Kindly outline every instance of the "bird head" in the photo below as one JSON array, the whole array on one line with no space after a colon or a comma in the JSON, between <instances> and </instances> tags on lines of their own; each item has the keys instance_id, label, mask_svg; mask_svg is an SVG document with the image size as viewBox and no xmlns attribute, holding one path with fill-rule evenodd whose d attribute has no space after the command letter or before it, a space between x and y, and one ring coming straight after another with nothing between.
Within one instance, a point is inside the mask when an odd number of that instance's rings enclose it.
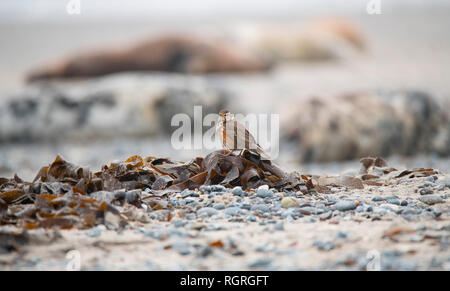
<instances>
[{"instance_id":1,"label":"bird head","mask_svg":"<svg viewBox=\"0 0 450 291\"><path fill-rule=\"evenodd\" d=\"M219 112L219 118L227 120L230 120L234 118L232 117L234 117L232 113L227 110L224 109Z\"/></svg>"}]
</instances>

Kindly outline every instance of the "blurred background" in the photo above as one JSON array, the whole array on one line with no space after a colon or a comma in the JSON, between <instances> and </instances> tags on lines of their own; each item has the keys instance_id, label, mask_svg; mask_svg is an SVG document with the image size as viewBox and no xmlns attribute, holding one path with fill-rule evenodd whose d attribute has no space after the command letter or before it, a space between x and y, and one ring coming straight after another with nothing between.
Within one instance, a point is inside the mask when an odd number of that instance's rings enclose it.
<instances>
[{"instance_id":1,"label":"blurred background","mask_svg":"<svg viewBox=\"0 0 450 291\"><path fill-rule=\"evenodd\" d=\"M369 14L367 8L369 0L272 1L262 0L124 1L88 0L3 0L0 5L0 176L10 176L16 173L23 178L32 179L40 167L50 163L58 153L72 162L98 169L101 165L136 154L168 157L186 161L207 151L182 151L173 149L170 143L172 115L178 113L193 114L193 105L203 105L204 115L227 108L236 113L274 113L280 115L280 155L276 162L284 169L313 173L341 173L357 167L358 159L365 156L383 156L396 165L434 167L448 172L450 161L450 2L443 0L380 0L381 14Z\"/></svg>"}]
</instances>

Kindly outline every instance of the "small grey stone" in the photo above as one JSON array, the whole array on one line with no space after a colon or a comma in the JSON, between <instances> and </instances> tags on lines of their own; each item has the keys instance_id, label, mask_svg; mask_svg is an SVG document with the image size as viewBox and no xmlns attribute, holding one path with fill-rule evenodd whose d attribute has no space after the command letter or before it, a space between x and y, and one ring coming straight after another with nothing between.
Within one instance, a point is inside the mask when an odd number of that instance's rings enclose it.
<instances>
[{"instance_id":1,"label":"small grey stone","mask_svg":"<svg viewBox=\"0 0 450 291\"><path fill-rule=\"evenodd\" d=\"M385 201L385 198L384 198L380 196L376 196L372 198L372 201L378 202L381 201Z\"/></svg>"},{"instance_id":2,"label":"small grey stone","mask_svg":"<svg viewBox=\"0 0 450 291\"><path fill-rule=\"evenodd\" d=\"M225 205L223 204L216 204L212 207L218 210L222 210L225 209Z\"/></svg>"},{"instance_id":3,"label":"small grey stone","mask_svg":"<svg viewBox=\"0 0 450 291\"><path fill-rule=\"evenodd\" d=\"M251 211L256 211L267 212L269 211L269 207L263 204L257 204L251 207Z\"/></svg>"},{"instance_id":4,"label":"small grey stone","mask_svg":"<svg viewBox=\"0 0 450 291\"><path fill-rule=\"evenodd\" d=\"M386 201L388 202L387 203L395 205L400 205L400 201L397 199L390 199Z\"/></svg>"},{"instance_id":5,"label":"small grey stone","mask_svg":"<svg viewBox=\"0 0 450 291\"><path fill-rule=\"evenodd\" d=\"M405 200L402 200L400 204L402 206L407 206L408 204L409 203Z\"/></svg>"},{"instance_id":6,"label":"small grey stone","mask_svg":"<svg viewBox=\"0 0 450 291\"><path fill-rule=\"evenodd\" d=\"M257 191L257 192L256 196L259 197L264 198L273 197L273 192L269 190L263 188L259 188Z\"/></svg>"},{"instance_id":7,"label":"small grey stone","mask_svg":"<svg viewBox=\"0 0 450 291\"><path fill-rule=\"evenodd\" d=\"M105 230L105 228L102 224L100 228L100 225L90 230L86 233L86 235L93 238L98 237L100 236L103 230Z\"/></svg>"},{"instance_id":8,"label":"small grey stone","mask_svg":"<svg viewBox=\"0 0 450 291\"><path fill-rule=\"evenodd\" d=\"M293 208L289 208L291 209L288 209L282 212L281 216L280 217L284 219L285 218L290 217L294 217L296 216L295 211Z\"/></svg>"},{"instance_id":9,"label":"small grey stone","mask_svg":"<svg viewBox=\"0 0 450 291\"><path fill-rule=\"evenodd\" d=\"M227 215L234 216L238 214L239 214L240 208L238 207L229 207L225 209L224 212Z\"/></svg>"},{"instance_id":10,"label":"small grey stone","mask_svg":"<svg viewBox=\"0 0 450 291\"><path fill-rule=\"evenodd\" d=\"M199 187L199 190L203 192L210 192L211 190L211 186L205 185L203 185Z\"/></svg>"},{"instance_id":11,"label":"small grey stone","mask_svg":"<svg viewBox=\"0 0 450 291\"><path fill-rule=\"evenodd\" d=\"M420 195L426 195L433 194L433 190L430 188L423 188L419 190Z\"/></svg>"},{"instance_id":12,"label":"small grey stone","mask_svg":"<svg viewBox=\"0 0 450 291\"><path fill-rule=\"evenodd\" d=\"M197 211L197 215L200 217L209 217L217 214L218 212L219 211L211 207L204 207Z\"/></svg>"},{"instance_id":13,"label":"small grey stone","mask_svg":"<svg viewBox=\"0 0 450 291\"><path fill-rule=\"evenodd\" d=\"M424 203L429 205L433 205L439 203L444 203L444 199L442 199L439 195L433 194L431 195L427 195L419 197L418 200Z\"/></svg>"},{"instance_id":14,"label":"small grey stone","mask_svg":"<svg viewBox=\"0 0 450 291\"><path fill-rule=\"evenodd\" d=\"M442 212L441 210L437 209L433 209L433 214L436 219L438 217L441 216Z\"/></svg>"},{"instance_id":15,"label":"small grey stone","mask_svg":"<svg viewBox=\"0 0 450 291\"><path fill-rule=\"evenodd\" d=\"M189 213L186 217L187 220L195 220L197 218L195 214L191 213L190 215Z\"/></svg>"},{"instance_id":16,"label":"small grey stone","mask_svg":"<svg viewBox=\"0 0 450 291\"><path fill-rule=\"evenodd\" d=\"M192 203L196 201L195 198L189 197L188 197L184 199L187 204Z\"/></svg>"},{"instance_id":17,"label":"small grey stone","mask_svg":"<svg viewBox=\"0 0 450 291\"><path fill-rule=\"evenodd\" d=\"M192 193L194 193L193 191L186 189L187 190L183 190L180 194L181 197L184 198L191 196Z\"/></svg>"},{"instance_id":18,"label":"small grey stone","mask_svg":"<svg viewBox=\"0 0 450 291\"><path fill-rule=\"evenodd\" d=\"M322 241L316 241L313 243L313 247L314 246L320 250L325 251L329 251L335 248L333 242L329 241L324 242Z\"/></svg>"},{"instance_id":19,"label":"small grey stone","mask_svg":"<svg viewBox=\"0 0 450 291\"><path fill-rule=\"evenodd\" d=\"M450 178L445 178L447 179L440 179L438 182L439 185L444 185L444 187L450 188Z\"/></svg>"},{"instance_id":20,"label":"small grey stone","mask_svg":"<svg viewBox=\"0 0 450 291\"><path fill-rule=\"evenodd\" d=\"M418 188L423 188L435 186L435 185L434 183L426 182L418 186Z\"/></svg>"},{"instance_id":21,"label":"small grey stone","mask_svg":"<svg viewBox=\"0 0 450 291\"><path fill-rule=\"evenodd\" d=\"M172 223L178 228L179 227L184 227L187 223L187 221L179 218L174 218L176 219L172 219L171 222Z\"/></svg>"},{"instance_id":22,"label":"small grey stone","mask_svg":"<svg viewBox=\"0 0 450 291\"><path fill-rule=\"evenodd\" d=\"M355 209L357 206L355 202L351 201L340 201L333 205L333 209L341 211L347 211Z\"/></svg>"},{"instance_id":23,"label":"small grey stone","mask_svg":"<svg viewBox=\"0 0 450 291\"><path fill-rule=\"evenodd\" d=\"M234 256L242 256L246 254L242 251L237 249L236 249L232 251L231 255Z\"/></svg>"},{"instance_id":24,"label":"small grey stone","mask_svg":"<svg viewBox=\"0 0 450 291\"><path fill-rule=\"evenodd\" d=\"M251 208L251 204L247 202L244 202L239 206L243 209L250 210Z\"/></svg>"},{"instance_id":25,"label":"small grey stone","mask_svg":"<svg viewBox=\"0 0 450 291\"><path fill-rule=\"evenodd\" d=\"M263 268L269 266L271 264L272 260L271 258L259 258L248 265L248 267L253 269L254 268Z\"/></svg>"},{"instance_id":26,"label":"small grey stone","mask_svg":"<svg viewBox=\"0 0 450 291\"><path fill-rule=\"evenodd\" d=\"M202 257L206 257L213 253L213 251L211 247L209 246L204 246L199 249L198 256Z\"/></svg>"},{"instance_id":27,"label":"small grey stone","mask_svg":"<svg viewBox=\"0 0 450 291\"><path fill-rule=\"evenodd\" d=\"M226 192L227 189L225 189L227 188L221 185L211 185L211 191L218 192Z\"/></svg>"},{"instance_id":28,"label":"small grey stone","mask_svg":"<svg viewBox=\"0 0 450 291\"><path fill-rule=\"evenodd\" d=\"M337 238L346 239L348 237L347 233L343 232L344 231L339 231L337 235Z\"/></svg>"},{"instance_id":29,"label":"small grey stone","mask_svg":"<svg viewBox=\"0 0 450 291\"><path fill-rule=\"evenodd\" d=\"M279 231L283 231L284 230L284 226L283 222L278 222L280 223L275 224L274 229L275 230Z\"/></svg>"},{"instance_id":30,"label":"small grey stone","mask_svg":"<svg viewBox=\"0 0 450 291\"><path fill-rule=\"evenodd\" d=\"M235 186L237 187L234 187L231 193L236 196L242 196L240 197L244 196L244 192L240 186Z\"/></svg>"},{"instance_id":31,"label":"small grey stone","mask_svg":"<svg viewBox=\"0 0 450 291\"><path fill-rule=\"evenodd\" d=\"M439 184L436 186L436 190L439 191L443 191L445 189L445 185L441 184Z\"/></svg>"}]
</instances>

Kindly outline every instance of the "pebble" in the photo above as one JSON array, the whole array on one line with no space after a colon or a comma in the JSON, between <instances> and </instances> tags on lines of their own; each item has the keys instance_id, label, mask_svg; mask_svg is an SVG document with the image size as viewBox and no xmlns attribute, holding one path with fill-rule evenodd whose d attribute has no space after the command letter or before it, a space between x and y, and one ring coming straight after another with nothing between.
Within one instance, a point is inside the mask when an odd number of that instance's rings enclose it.
<instances>
[{"instance_id":1,"label":"pebble","mask_svg":"<svg viewBox=\"0 0 450 291\"><path fill-rule=\"evenodd\" d=\"M387 203L395 205L399 205L401 204L399 200L397 199L390 199L386 201Z\"/></svg>"},{"instance_id":2,"label":"pebble","mask_svg":"<svg viewBox=\"0 0 450 291\"><path fill-rule=\"evenodd\" d=\"M104 230L106 230L106 227L103 225L98 225L98 226L92 229L87 232L86 231L86 235L92 238L94 238L99 237Z\"/></svg>"},{"instance_id":3,"label":"pebble","mask_svg":"<svg viewBox=\"0 0 450 291\"><path fill-rule=\"evenodd\" d=\"M221 210L225 209L225 205L223 204L216 204L212 207L217 210Z\"/></svg>"},{"instance_id":4,"label":"pebble","mask_svg":"<svg viewBox=\"0 0 450 291\"><path fill-rule=\"evenodd\" d=\"M203 192L210 192L211 190L211 186L205 185L203 185L199 187L199 190Z\"/></svg>"},{"instance_id":5,"label":"pebble","mask_svg":"<svg viewBox=\"0 0 450 291\"><path fill-rule=\"evenodd\" d=\"M376 202L385 201L386 199L380 196L376 196L372 198L372 201Z\"/></svg>"},{"instance_id":6,"label":"pebble","mask_svg":"<svg viewBox=\"0 0 450 291\"><path fill-rule=\"evenodd\" d=\"M443 191L445 189L445 185L441 184L440 184L436 186L436 190L439 191Z\"/></svg>"},{"instance_id":7,"label":"pebble","mask_svg":"<svg viewBox=\"0 0 450 291\"><path fill-rule=\"evenodd\" d=\"M433 194L431 195L427 195L419 197L418 200L424 203L429 205L433 205L439 203L444 203L444 199L439 196L440 195Z\"/></svg>"},{"instance_id":8,"label":"pebble","mask_svg":"<svg viewBox=\"0 0 450 291\"><path fill-rule=\"evenodd\" d=\"M334 249L334 243L330 241L325 241L327 242L321 241L316 241L312 244L318 249L324 251L329 251L333 249Z\"/></svg>"},{"instance_id":9,"label":"pebble","mask_svg":"<svg viewBox=\"0 0 450 291\"><path fill-rule=\"evenodd\" d=\"M243 197L244 195L244 190L243 192L242 187L238 186L234 188L233 189L231 193L234 194L232 195Z\"/></svg>"},{"instance_id":10,"label":"pebble","mask_svg":"<svg viewBox=\"0 0 450 291\"><path fill-rule=\"evenodd\" d=\"M283 222L278 222L280 223L275 224L274 229L275 230L279 231L283 231L284 230L284 226Z\"/></svg>"},{"instance_id":11,"label":"pebble","mask_svg":"<svg viewBox=\"0 0 450 291\"><path fill-rule=\"evenodd\" d=\"M214 208L210 207L204 207L197 211L198 218L199 217L210 217L217 214L218 212L219 211Z\"/></svg>"},{"instance_id":12,"label":"pebble","mask_svg":"<svg viewBox=\"0 0 450 291\"><path fill-rule=\"evenodd\" d=\"M447 188L450 188L450 178L444 178L446 179L441 179L438 181L438 185L441 185Z\"/></svg>"},{"instance_id":13,"label":"pebble","mask_svg":"<svg viewBox=\"0 0 450 291\"><path fill-rule=\"evenodd\" d=\"M194 192L190 190L185 189L187 190L185 190L180 193L180 197L183 198L185 198L191 196L191 195L196 192Z\"/></svg>"},{"instance_id":14,"label":"pebble","mask_svg":"<svg viewBox=\"0 0 450 291\"><path fill-rule=\"evenodd\" d=\"M272 259L270 258L260 258L256 260L249 264L248 263L248 267L253 269L258 268L263 268L268 266L272 263Z\"/></svg>"},{"instance_id":15,"label":"pebble","mask_svg":"<svg viewBox=\"0 0 450 291\"><path fill-rule=\"evenodd\" d=\"M225 209L224 212L227 215L234 216L238 214L239 214L239 213L241 209L238 207L229 207Z\"/></svg>"},{"instance_id":16,"label":"pebble","mask_svg":"<svg viewBox=\"0 0 450 291\"><path fill-rule=\"evenodd\" d=\"M295 217L296 215L293 209L291 209L293 208L289 209L283 212L282 213L280 216L282 219L289 217Z\"/></svg>"},{"instance_id":17,"label":"pebble","mask_svg":"<svg viewBox=\"0 0 450 291\"><path fill-rule=\"evenodd\" d=\"M247 202L242 202L240 207L243 209L250 210L251 208L251 204Z\"/></svg>"},{"instance_id":18,"label":"pebble","mask_svg":"<svg viewBox=\"0 0 450 291\"><path fill-rule=\"evenodd\" d=\"M269 212L267 211L269 211L269 207L264 204L257 204L251 207L251 211Z\"/></svg>"},{"instance_id":19,"label":"pebble","mask_svg":"<svg viewBox=\"0 0 450 291\"><path fill-rule=\"evenodd\" d=\"M343 232L344 231L339 231L336 237L338 238L345 239L348 237L347 233Z\"/></svg>"},{"instance_id":20,"label":"pebble","mask_svg":"<svg viewBox=\"0 0 450 291\"><path fill-rule=\"evenodd\" d=\"M283 208L288 208L295 207L299 205L299 203L295 198L291 197L285 197L281 200L281 204Z\"/></svg>"},{"instance_id":21,"label":"pebble","mask_svg":"<svg viewBox=\"0 0 450 291\"><path fill-rule=\"evenodd\" d=\"M264 186L262 186L259 188L258 188L256 196L259 197L264 198L273 197L273 192L267 189L263 188L260 188ZM268 185L263 185L266 186Z\"/></svg>"},{"instance_id":22,"label":"pebble","mask_svg":"<svg viewBox=\"0 0 450 291\"><path fill-rule=\"evenodd\" d=\"M225 187L221 185L211 185L211 191L218 192L225 192L227 191L226 187Z\"/></svg>"},{"instance_id":23,"label":"pebble","mask_svg":"<svg viewBox=\"0 0 450 291\"><path fill-rule=\"evenodd\" d=\"M357 206L355 202L351 201L340 201L333 205L333 209L341 211L347 211L356 209Z\"/></svg>"},{"instance_id":24,"label":"pebble","mask_svg":"<svg viewBox=\"0 0 450 291\"><path fill-rule=\"evenodd\" d=\"M195 198L189 197L188 197L184 199L186 203L192 203L196 202Z\"/></svg>"},{"instance_id":25,"label":"pebble","mask_svg":"<svg viewBox=\"0 0 450 291\"><path fill-rule=\"evenodd\" d=\"M419 190L420 195L426 195L433 194L433 189L431 188L423 188Z\"/></svg>"}]
</instances>

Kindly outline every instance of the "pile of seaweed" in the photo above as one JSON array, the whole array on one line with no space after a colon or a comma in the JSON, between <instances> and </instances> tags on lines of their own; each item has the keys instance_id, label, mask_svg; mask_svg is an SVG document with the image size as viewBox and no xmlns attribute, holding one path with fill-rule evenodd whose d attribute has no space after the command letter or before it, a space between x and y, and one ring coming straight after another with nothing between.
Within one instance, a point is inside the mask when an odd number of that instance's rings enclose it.
<instances>
[{"instance_id":1,"label":"pile of seaweed","mask_svg":"<svg viewBox=\"0 0 450 291\"><path fill-rule=\"evenodd\" d=\"M0 178L0 225L15 225L24 229L47 228L55 227L63 229L78 228L87 228L102 224L113 229L124 227L139 216L133 211L137 209L148 211L167 210L166 221L170 220L179 206L171 206L168 198L180 191L196 191L201 194L203 185L221 185L227 188L240 186L249 193L261 185L266 185L279 191L313 195L318 193L329 194L332 187L344 187L348 189L363 189L365 185L376 186L384 186L391 179L423 177L437 174L436 170L424 168L400 171L390 167L382 158L361 158L362 168L358 176L322 176L302 175L298 172L286 173L270 161L261 159L259 155L249 151L236 155L229 151L214 151L204 158L198 157L186 163L164 158L133 156L124 161L103 166L100 171L92 173L88 168L75 165L58 156L49 166L42 167L32 182L24 181L16 175L12 179Z\"/></svg>"},{"instance_id":2,"label":"pile of seaweed","mask_svg":"<svg viewBox=\"0 0 450 291\"><path fill-rule=\"evenodd\" d=\"M214 185L219 184L229 188L240 186L245 190L264 185L283 191L297 191L302 186L312 185L308 177L293 173L288 175L270 161L260 159L259 155L246 151L239 155L223 150L210 153L204 158L198 157L186 163L174 161L167 158L132 156L124 161L103 166L99 172L91 172L88 168L75 165L58 156L50 165L41 168L32 182L24 181L16 175L12 179L0 178L0 224L18 224L27 229L56 226L61 228L90 227L108 222L119 226L124 219L116 208L125 204L130 204L140 208L143 203L143 198L153 197L151 206L160 209L162 204L155 200L161 199L165 196L188 189L193 190L198 189L203 185Z\"/></svg>"}]
</instances>

